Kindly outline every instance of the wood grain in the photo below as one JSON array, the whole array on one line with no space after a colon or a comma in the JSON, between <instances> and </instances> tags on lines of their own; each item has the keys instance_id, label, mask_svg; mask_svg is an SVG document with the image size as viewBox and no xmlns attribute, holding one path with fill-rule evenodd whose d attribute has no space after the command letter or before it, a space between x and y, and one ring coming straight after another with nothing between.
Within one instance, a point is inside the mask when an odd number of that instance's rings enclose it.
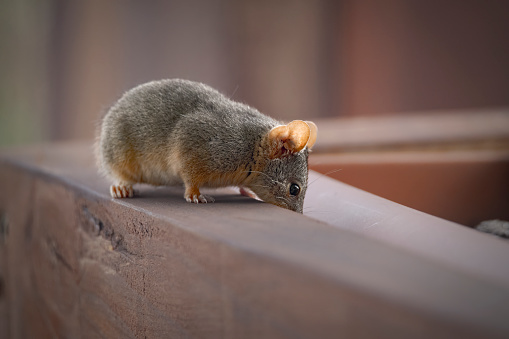
<instances>
[{"instance_id":1,"label":"wood grain","mask_svg":"<svg viewBox=\"0 0 509 339\"><path fill-rule=\"evenodd\" d=\"M108 195L108 183L96 175L88 144L62 144L14 150L3 153L0 163L0 210L9 222L9 231L0 242L0 267L4 288L0 298L0 314L7 314L7 319L1 321L0 336L8 338L275 338L372 338L502 338L508 336L509 284L504 276L484 276L471 269L456 269L433 258L330 224L332 220L354 227L383 221L387 224L404 225L415 221L464 230L460 226L411 210L366 193L350 194L356 190L340 183L324 196L332 203L336 199L358 207L324 211L332 216L321 221L224 191L212 193L216 199L215 204L200 205L188 204L182 198L183 188L163 188L139 187L136 199L112 200ZM331 182L318 180L308 191L310 202L326 191ZM481 243L486 252L498 239L490 239ZM383 206L392 218L376 213L377 206Z\"/></svg>"}]
</instances>

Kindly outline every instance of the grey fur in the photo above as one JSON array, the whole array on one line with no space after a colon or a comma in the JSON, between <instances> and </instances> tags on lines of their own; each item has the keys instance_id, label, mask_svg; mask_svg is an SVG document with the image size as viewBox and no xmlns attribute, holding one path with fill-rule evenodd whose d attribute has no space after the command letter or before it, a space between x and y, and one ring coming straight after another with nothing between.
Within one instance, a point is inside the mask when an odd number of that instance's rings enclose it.
<instances>
[{"instance_id":1,"label":"grey fur","mask_svg":"<svg viewBox=\"0 0 509 339\"><path fill-rule=\"evenodd\" d=\"M503 238L509 239L509 221L495 220L488 220L482 222L478 225L475 228L479 231L487 233Z\"/></svg>"},{"instance_id":2,"label":"grey fur","mask_svg":"<svg viewBox=\"0 0 509 339\"><path fill-rule=\"evenodd\" d=\"M306 147L303 151L285 157L268 160L264 168L263 173L259 175L249 187L263 200L277 205L292 210L302 213L303 209L304 199L307 188L308 176L308 151ZM301 190L299 195L294 197L288 195L289 188L291 183L297 183Z\"/></svg>"},{"instance_id":3,"label":"grey fur","mask_svg":"<svg viewBox=\"0 0 509 339\"><path fill-rule=\"evenodd\" d=\"M245 178L236 182L206 183L214 187L236 185L248 187L263 200L301 213L307 184L308 162L308 152L307 148L297 153L274 159L259 156L264 152L261 148L263 139L271 129L281 123L244 104L234 102L210 87L203 84L184 80L160 80L141 85L126 92L117 103L113 105L103 120L97 150L98 162L103 172L119 183L130 185L141 182L159 185L187 184L194 173L212 172L231 173L244 169ZM135 177L120 176L114 168L125 168L131 166L139 167L142 175ZM288 191L291 182L298 183L302 190L297 197L289 196Z\"/></svg>"}]
</instances>

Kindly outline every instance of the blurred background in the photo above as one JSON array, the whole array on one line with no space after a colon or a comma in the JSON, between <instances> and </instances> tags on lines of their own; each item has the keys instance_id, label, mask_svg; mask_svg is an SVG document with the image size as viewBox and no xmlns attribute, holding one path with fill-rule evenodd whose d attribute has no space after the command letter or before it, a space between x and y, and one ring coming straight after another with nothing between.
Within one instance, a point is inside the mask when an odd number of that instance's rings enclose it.
<instances>
[{"instance_id":1,"label":"blurred background","mask_svg":"<svg viewBox=\"0 0 509 339\"><path fill-rule=\"evenodd\" d=\"M91 0L85 1L53 0L1 0L0 20L0 146L59 140L93 138L96 121L122 93L135 85L155 79L180 77L206 83L239 101L245 102L272 116L287 120L326 117L404 114L418 111L503 106L509 105L509 1L497 1L319 0L198 0L164 1Z\"/></svg>"}]
</instances>

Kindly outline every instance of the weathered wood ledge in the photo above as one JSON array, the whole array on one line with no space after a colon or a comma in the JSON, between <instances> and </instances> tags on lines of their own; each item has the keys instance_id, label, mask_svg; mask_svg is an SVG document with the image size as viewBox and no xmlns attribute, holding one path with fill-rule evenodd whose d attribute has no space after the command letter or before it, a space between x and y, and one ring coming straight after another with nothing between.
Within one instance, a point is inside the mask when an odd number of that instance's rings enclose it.
<instances>
[{"instance_id":1,"label":"weathered wood ledge","mask_svg":"<svg viewBox=\"0 0 509 339\"><path fill-rule=\"evenodd\" d=\"M129 200L112 200L108 193L108 183L97 175L89 143L41 146L3 151L0 160L0 338L48 337L91 338L319 338L400 338L503 338L509 336L509 264L509 243L475 231L393 203L312 172L304 216L224 191L214 192L215 204L195 205L184 202L181 188L139 188L139 196Z\"/></svg>"}]
</instances>

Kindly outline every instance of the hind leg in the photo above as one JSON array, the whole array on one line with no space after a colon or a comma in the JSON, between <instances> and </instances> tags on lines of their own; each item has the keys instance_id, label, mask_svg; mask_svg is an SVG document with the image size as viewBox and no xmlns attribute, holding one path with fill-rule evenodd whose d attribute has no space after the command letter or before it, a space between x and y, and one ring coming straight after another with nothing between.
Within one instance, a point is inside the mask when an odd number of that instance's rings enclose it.
<instances>
[{"instance_id":1,"label":"hind leg","mask_svg":"<svg viewBox=\"0 0 509 339\"><path fill-rule=\"evenodd\" d=\"M132 198L134 194L133 193L133 188L131 183L119 183L110 186L110 193L113 198Z\"/></svg>"},{"instance_id":2,"label":"hind leg","mask_svg":"<svg viewBox=\"0 0 509 339\"><path fill-rule=\"evenodd\" d=\"M115 182L110 187L110 193L113 198L132 198L134 194L133 189L133 184L139 182L134 174L135 174L137 169L133 166L126 166L124 162L124 167L115 166L111 166L110 178Z\"/></svg>"}]
</instances>

